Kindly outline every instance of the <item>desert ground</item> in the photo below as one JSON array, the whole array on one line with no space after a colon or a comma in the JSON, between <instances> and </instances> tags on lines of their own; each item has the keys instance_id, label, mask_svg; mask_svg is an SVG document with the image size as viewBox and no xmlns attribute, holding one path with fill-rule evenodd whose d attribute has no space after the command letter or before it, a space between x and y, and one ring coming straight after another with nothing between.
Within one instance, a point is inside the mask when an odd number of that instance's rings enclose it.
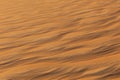
<instances>
[{"instance_id":1,"label":"desert ground","mask_svg":"<svg viewBox=\"0 0 120 80\"><path fill-rule=\"evenodd\" d=\"M0 0L0 80L120 80L120 0Z\"/></svg>"}]
</instances>

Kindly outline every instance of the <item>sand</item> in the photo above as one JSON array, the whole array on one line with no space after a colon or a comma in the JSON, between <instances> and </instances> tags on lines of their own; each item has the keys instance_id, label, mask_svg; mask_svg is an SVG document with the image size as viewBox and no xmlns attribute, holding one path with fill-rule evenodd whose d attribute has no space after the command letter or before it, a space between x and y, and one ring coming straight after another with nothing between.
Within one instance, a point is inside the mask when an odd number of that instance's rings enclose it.
<instances>
[{"instance_id":1,"label":"sand","mask_svg":"<svg viewBox=\"0 0 120 80\"><path fill-rule=\"evenodd\" d=\"M120 80L120 0L0 0L0 80Z\"/></svg>"}]
</instances>

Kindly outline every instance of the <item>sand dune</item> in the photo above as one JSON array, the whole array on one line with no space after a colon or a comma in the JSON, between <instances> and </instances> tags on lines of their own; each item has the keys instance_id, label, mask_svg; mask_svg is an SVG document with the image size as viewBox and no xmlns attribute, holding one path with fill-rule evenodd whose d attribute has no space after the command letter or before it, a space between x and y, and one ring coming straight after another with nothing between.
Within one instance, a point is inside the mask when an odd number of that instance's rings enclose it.
<instances>
[{"instance_id":1,"label":"sand dune","mask_svg":"<svg viewBox=\"0 0 120 80\"><path fill-rule=\"evenodd\" d=\"M120 80L120 0L0 0L0 80Z\"/></svg>"}]
</instances>

